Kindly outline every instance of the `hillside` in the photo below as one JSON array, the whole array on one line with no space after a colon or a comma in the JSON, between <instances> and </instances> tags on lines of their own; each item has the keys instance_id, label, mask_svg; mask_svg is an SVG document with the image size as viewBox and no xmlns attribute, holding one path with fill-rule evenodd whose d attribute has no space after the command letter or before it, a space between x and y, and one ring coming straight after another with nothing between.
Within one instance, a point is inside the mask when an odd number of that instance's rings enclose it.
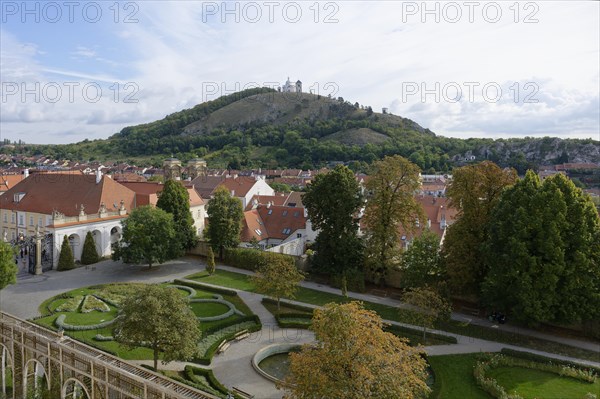
<instances>
[{"instance_id":1,"label":"hillside","mask_svg":"<svg viewBox=\"0 0 600 399\"><path fill-rule=\"evenodd\" d=\"M409 119L394 115L374 112L368 107L347 101L305 93L281 93L265 87L232 94L174 113L154 122L125 128L106 140L85 141L77 144L50 146L23 146L18 149L25 153L41 153L59 158L86 160L93 158L104 161L131 160L159 164L162 158L172 154L184 160L194 157L205 157L212 167L248 168L253 167L290 167L313 168L325 165L332 161L353 161L351 167L363 170L374 160L390 154L400 154L410 159L423 169L448 170L475 157L476 161L490 159L504 166L514 166L521 172L528 168L559 162L589 162L600 163L600 142L590 140L563 140L555 138L493 140L489 139L458 139L438 136Z\"/></svg>"}]
</instances>

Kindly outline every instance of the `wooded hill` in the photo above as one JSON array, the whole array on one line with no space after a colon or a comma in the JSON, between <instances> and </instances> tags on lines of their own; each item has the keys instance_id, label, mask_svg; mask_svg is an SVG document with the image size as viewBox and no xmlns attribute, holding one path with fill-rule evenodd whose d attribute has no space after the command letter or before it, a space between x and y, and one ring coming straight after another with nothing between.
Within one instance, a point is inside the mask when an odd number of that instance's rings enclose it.
<instances>
[{"instance_id":1,"label":"wooded hill","mask_svg":"<svg viewBox=\"0 0 600 399\"><path fill-rule=\"evenodd\" d=\"M106 140L97 140L65 145L24 145L10 151L28 154L42 154L55 158L85 161L89 160L149 162L158 165L164 157L173 155L184 161L194 157L206 158L210 167L228 167L239 169L256 167L271 168L279 167L316 168L334 161L349 162L354 169L365 169L367 164L386 155L399 154L418 164L424 170L445 171L463 163L473 155L477 161L489 159L503 166L512 166L521 172L538 165L567 162L600 162L600 142L591 140L565 140L549 137L499 140L485 139L460 139L438 136L409 119L394 115L374 112L370 107L347 101L305 93L284 93L265 88L247 90L221 97L169 115L155 122L126 127Z\"/></svg>"}]
</instances>

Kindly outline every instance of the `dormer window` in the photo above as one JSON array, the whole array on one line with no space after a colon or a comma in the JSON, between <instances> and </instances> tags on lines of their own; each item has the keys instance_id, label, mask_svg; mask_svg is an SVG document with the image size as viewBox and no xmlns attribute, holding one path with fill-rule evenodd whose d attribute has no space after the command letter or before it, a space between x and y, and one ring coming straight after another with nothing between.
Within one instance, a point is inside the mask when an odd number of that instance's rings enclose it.
<instances>
[{"instance_id":1,"label":"dormer window","mask_svg":"<svg viewBox=\"0 0 600 399\"><path fill-rule=\"evenodd\" d=\"M262 231L260 229L256 229L254 230L256 234L260 236L262 235Z\"/></svg>"},{"instance_id":2,"label":"dormer window","mask_svg":"<svg viewBox=\"0 0 600 399\"><path fill-rule=\"evenodd\" d=\"M22 192L18 193L15 193L14 196L14 201L15 203L19 203L22 200L26 193Z\"/></svg>"}]
</instances>

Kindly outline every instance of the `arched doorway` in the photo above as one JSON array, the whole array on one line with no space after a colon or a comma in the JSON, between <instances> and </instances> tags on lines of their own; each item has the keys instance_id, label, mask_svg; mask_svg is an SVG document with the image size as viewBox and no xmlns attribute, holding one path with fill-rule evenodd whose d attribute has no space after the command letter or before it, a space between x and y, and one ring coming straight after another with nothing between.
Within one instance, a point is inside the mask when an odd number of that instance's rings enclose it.
<instances>
[{"instance_id":1,"label":"arched doorway","mask_svg":"<svg viewBox=\"0 0 600 399\"><path fill-rule=\"evenodd\" d=\"M61 395L61 399L89 399L90 396L85 386L78 380L74 378L69 378L65 383L62 390Z\"/></svg>"},{"instance_id":2,"label":"arched doorway","mask_svg":"<svg viewBox=\"0 0 600 399\"><path fill-rule=\"evenodd\" d=\"M23 389L24 397L36 399L41 398L45 392L50 391L49 382L46 371L42 363L36 359L31 359L26 363L23 378Z\"/></svg>"},{"instance_id":3,"label":"arched doorway","mask_svg":"<svg viewBox=\"0 0 600 399\"><path fill-rule=\"evenodd\" d=\"M111 245L116 243L121 239L122 233L121 227L117 226L116 226L112 228L110 232L110 237Z\"/></svg>"},{"instance_id":4,"label":"arched doorway","mask_svg":"<svg viewBox=\"0 0 600 399\"><path fill-rule=\"evenodd\" d=\"M75 233L74 233L68 236L69 245L71 246L71 248L72 252L75 259L79 259L81 252L80 245L81 247L81 239L79 235Z\"/></svg>"},{"instance_id":5,"label":"arched doorway","mask_svg":"<svg viewBox=\"0 0 600 399\"><path fill-rule=\"evenodd\" d=\"M7 347L1 344L0 345L0 398L12 398L13 396L14 379L13 364L12 358L9 351Z\"/></svg>"}]
</instances>

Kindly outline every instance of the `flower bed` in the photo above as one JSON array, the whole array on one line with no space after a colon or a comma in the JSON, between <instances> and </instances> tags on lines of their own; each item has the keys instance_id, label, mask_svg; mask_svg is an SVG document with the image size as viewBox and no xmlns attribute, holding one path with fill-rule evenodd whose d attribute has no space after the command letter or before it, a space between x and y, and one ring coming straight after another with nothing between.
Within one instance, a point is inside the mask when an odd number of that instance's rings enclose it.
<instances>
[{"instance_id":1,"label":"flower bed","mask_svg":"<svg viewBox=\"0 0 600 399\"><path fill-rule=\"evenodd\" d=\"M106 312L110 312L110 308L105 302L98 298L93 295L86 295L81 306L81 313L88 313L93 311Z\"/></svg>"},{"instance_id":2,"label":"flower bed","mask_svg":"<svg viewBox=\"0 0 600 399\"><path fill-rule=\"evenodd\" d=\"M71 331L84 331L88 330L101 329L107 327L111 325L115 322L117 318L112 319L101 323L89 325L74 325L65 323L66 315L62 314L57 317L55 321L55 325L60 329Z\"/></svg>"},{"instance_id":3,"label":"flower bed","mask_svg":"<svg viewBox=\"0 0 600 399\"><path fill-rule=\"evenodd\" d=\"M61 305L55 309L55 312L76 312L78 309L81 303L84 298L83 296L78 295L76 296L68 299Z\"/></svg>"}]
</instances>

